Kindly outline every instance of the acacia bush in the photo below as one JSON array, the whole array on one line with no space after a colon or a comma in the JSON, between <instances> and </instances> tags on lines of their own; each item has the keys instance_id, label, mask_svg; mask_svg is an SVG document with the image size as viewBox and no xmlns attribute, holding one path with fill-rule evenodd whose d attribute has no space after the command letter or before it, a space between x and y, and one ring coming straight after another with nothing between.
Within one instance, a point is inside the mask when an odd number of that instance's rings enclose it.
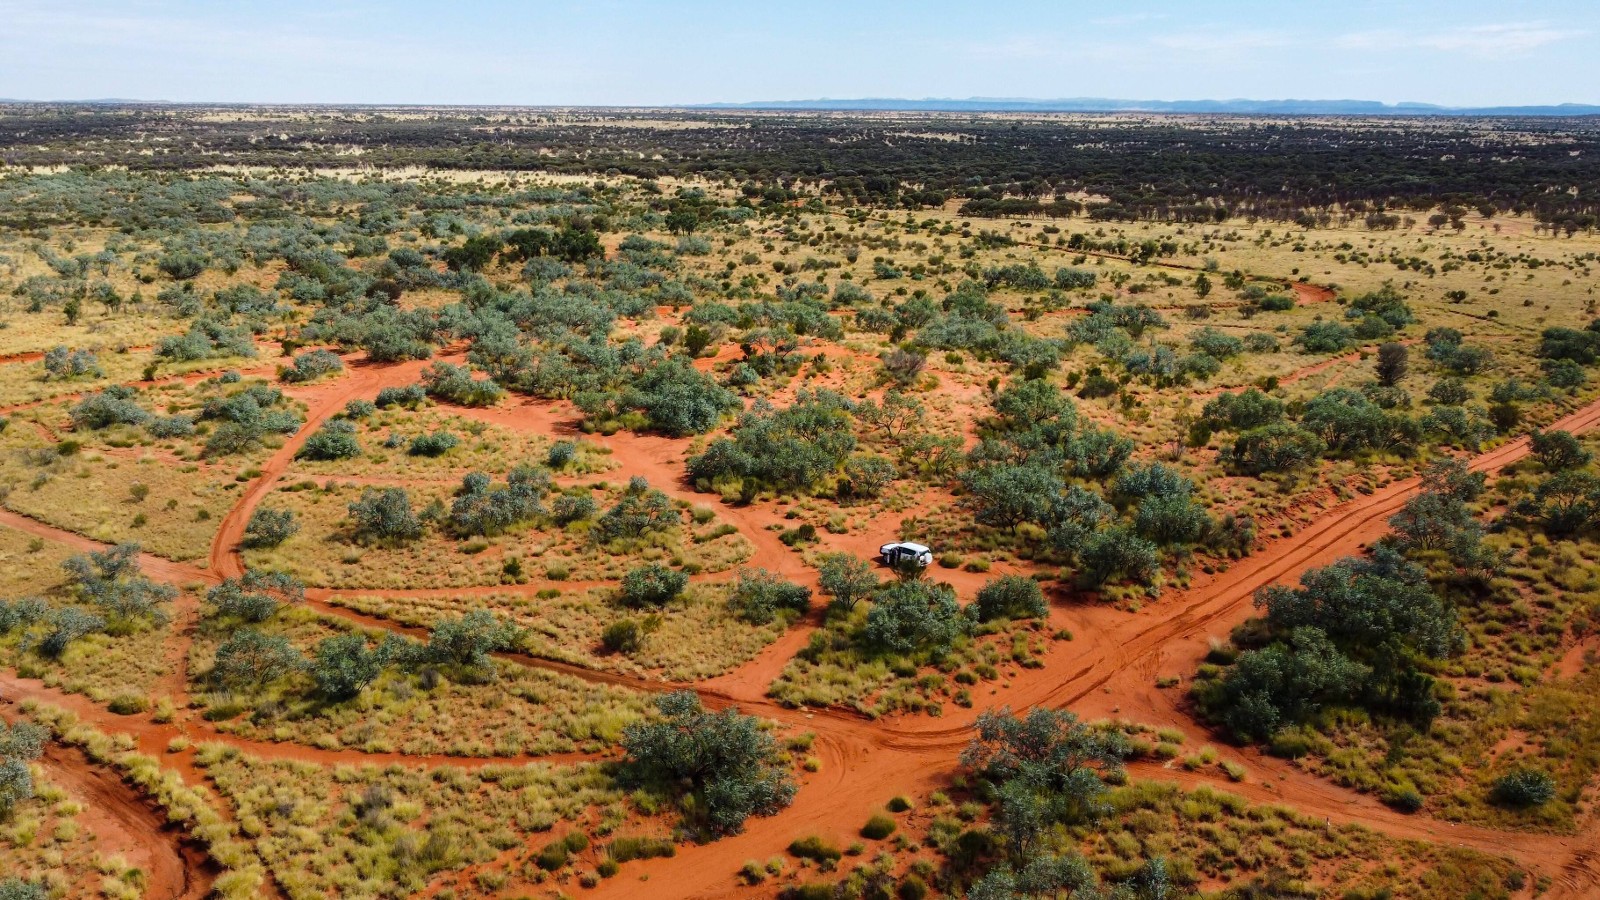
<instances>
[{"instance_id":1,"label":"acacia bush","mask_svg":"<svg viewBox=\"0 0 1600 900\"><path fill-rule=\"evenodd\" d=\"M366 488L358 500L347 505L353 532L358 538L383 542L403 542L416 539L423 534L423 525L413 508L409 493L403 488Z\"/></svg>"},{"instance_id":2,"label":"acacia bush","mask_svg":"<svg viewBox=\"0 0 1600 900\"><path fill-rule=\"evenodd\" d=\"M765 487L784 492L812 490L837 473L856 446L849 402L831 391L801 391L794 404L779 410L760 402L740 418L730 437L714 440L702 454L689 458L688 473L703 490L733 478L742 482L747 493L751 488Z\"/></svg>"},{"instance_id":3,"label":"acacia bush","mask_svg":"<svg viewBox=\"0 0 1600 900\"><path fill-rule=\"evenodd\" d=\"M619 501L596 520L590 534L597 543L606 544L619 540L635 539L651 533L666 531L681 524L682 517L670 498L658 490L650 489L642 477L632 480Z\"/></svg>"},{"instance_id":4,"label":"acacia bush","mask_svg":"<svg viewBox=\"0 0 1600 900\"><path fill-rule=\"evenodd\" d=\"M1315 434L1290 424L1277 422L1248 430L1239 435L1225 453L1225 462L1244 474L1258 475L1270 472L1283 472L1305 467L1316 461L1326 449L1325 443Z\"/></svg>"},{"instance_id":5,"label":"acacia bush","mask_svg":"<svg viewBox=\"0 0 1600 900\"><path fill-rule=\"evenodd\" d=\"M811 589L788 581L776 574L760 568L740 570L729 600L730 605L744 620L763 626L781 614L803 614L810 609Z\"/></svg>"},{"instance_id":6,"label":"acacia bush","mask_svg":"<svg viewBox=\"0 0 1600 900\"><path fill-rule=\"evenodd\" d=\"M327 350L317 349L295 356L292 367L280 368L279 376L284 382L301 383L312 381L324 376L342 371L344 367L342 360L337 354Z\"/></svg>"},{"instance_id":7,"label":"acacia bush","mask_svg":"<svg viewBox=\"0 0 1600 900\"><path fill-rule=\"evenodd\" d=\"M217 648L208 677L224 691L247 688L255 689L299 671L305 667L305 658L281 635L264 633L252 627L244 627L235 631Z\"/></svg>"},{"instance_id":8,"label":"acacia bush","mask_svg":"<svg viewBox=\"0 0 1600 900\"><path fill-rule=\"evenodd\" d=\"M136 389L117 385L85 397L69 409L69 416L75 429L86 430L100 430L118 424L141 425L150 418L150 413L133 401L137 394Z\"/></svg>"},{"instance_id":9,"label":"acacia bush","mask_svg":"<svg viewBox=\"0 0 1600 900\"><path fill-rule=\"evenodd\" d=\"M297 458L327 461L353 458L362 455L363 451L356 437L356 428L350 421L342 419L332 419L324 423L316 432L309 436L296 454Z\"/></svg>"},{"instance_id":10,"label":"acacia bush","mask_svg":"<svg viewBox=\"0 0 1600 900\"><path fill-rule=\"evenodd\" d=\"M138 559L141 547L135 543L122 543L105 550L72 555L61 564L68 577L67 593L73 598L89 603L105 614L120 629L135 629L146 624L162 625L168 620L164 607L177 597L177 589L171 585L153 581L142 572Z\"/></svg>"},{"instance_id":11,"label":"acacia bush","mask_svg":"<svg viewBox=\"0 0 1600 900\"><path fill-rule=\"evenodd\" d=\"M861 636L864 646L880 653L923 656L932 659L941 658L971 631L972 621L961 608L952 589L920 580L894 582L874 595Z\"/></svg>"},{"instance_id":12,"label":"acacia bush","mask_svg":"<svg viewBox=\"0 0 1600 900\"><path fill-rule=\"evenodd\" d=\"M57 346L45 353L42 362L46 380L71 380L80 378L103 377L104 373L94 353L86 350L72 350L64 346Z\"/></svg>"},{"instance_id":13,"label":"acacia bush","mask_svg":"<svg viewBox=\"0 0 1600 900\"><path fill-rule=\"evenodd\" d=\"M29 763L41 757L48 734L44 728L27 721L19 719L8 726L0 721L0 818L9 818L17 803L33 797L35 787ZM28 896L19 889L18 896ZM39 898L46 896L40 888Z\"/></svg>"},{"instance_id":14,"label":"acacia bush","mask_svg":"<svg viewBox=\"0 0 1600 900\"><path fill-rule=\"evenodd\" d=\"M451 432L441 429L428 434L420 435L412 439L407 448L408 455L434 458L442 456L460 443L459 439Z\"/></svg>"},{"instance_id":15,"label":"acacia bush","mask_svg":"<svg viewBox=\"0 0 1600 900\"><path fill-rule=\"evenodd\" d=\"M304 599L304 585L293 577L281 572L267 572L251 569L241 578L227 578L207 591L206 601L213 606L217 615L257 624L272 617L284 602L297 603Z\"/></svg>"},{"instance_id":16,"label":"acacia bush","mask_svg":"<svg viewBox=\"0 0 1600 900\"><path fill-rule=\"evenodd\" d=\"M504 396L505 390L491 379L474 379L468 368L444 362L436 362L423 372L422 387L425 394L432 399L469 407L481 407L492 406Z\"/></svg>"},{"instance_id":17,"label":"acacia bush","mask_svg":"<svg viewBox=\"0 0 1600 900\"><path fill-rule=\"evenodd\" d=\"M450 508L449 523L452 530L462 536L490 536L499 534L517 524L531 520L544 513L542 499L551 487L548 471L521 464L508 473L505 487L493 487L489 475L473 473L466 476Z\"/></svg>"},{"instance_id":18,"label":"acacia bush","mask_svg":"<svg viewBox=\"0 0 1600 900\"><path fill-rule=\"evenodd\" d=\"M278 509L262 506L254 511L245 529L242 545L249 548L268 548L278 546L298 532L300 528L294 510Z\"/></svg>"},{"instance_id":19,"label":"acacia bush","mask_svg":"<svg viewBox=\"0 0 1600 900\"><path fill-rule=\"evenodd\" d=\"M380 409L393 408L397 407L402 408L415 409L425 402L427 395L422 385L409 385L401 387L387 387L380 389L373 404Z\"/></svg>"},{"instance_id":20,"label":"acacia bush","mask_svg":"<svg viewBox=\"0 0 1600 900\"><path fill-rule=\"evenodd\" d=\"M987 622L997 619L1043 618L1048 615L1048 606L1037 581L1021 575L1006 575L989 581L979 591L974 600L978 621Z\"/></svg>"},{"instance_id":21,"label":"acacia bush","mask_svg":"<svg viewBox=\"0 0 1600 900\"><path fill-rule=\"evenodd\" d=\"M1310 722L1327 708L1362 707L1403 720L1426 724L1441 711L1432 676L1424 672L1425 661L1442 659L1461 651L1464 640L1454 609L1432 590L1425 571L1405 559L1395 547L1380 545L1369 558L1349 558L1303 574L1299 590L1275 585L1257 592L1256 605L1265 611L1265 637L1260 648L1247 650L1218 680L1197 684L1195 692L1203 708L1242 740L1270 740L1282 727Z\"/></svg>"},{"instance_id":22,"label":"acacia bush","mask_svg":"<svg viewBox=\"0 0 1600 900\"><path fill-rule=\"evenodd\" d=\"M1554 778L1546 772L1530 769L1518 769L1497 778L1492 785L1492 797L1497 802L1514 808L1523 809L1541 805L1555 798L1557 785Z\"/></svg>"},{"instance_id":23,"label":"acacia bush","mask_svg":"<svg viewBox=\"0 0 1600 900\"><path fill-rule=\"evenodd\" d=\"M631 569L621 580L618 597L624 605L635 608L659 608L677 598L687 586L688 576L681 572L653 563Z\"/></svg>"},{"instance_id":24,"label":"acacia bush","mask_svg":"<svg viewBox=\"0 0 1600 900\"><path fill-rule=\"evenodd\" d=\"M648 789L679 798L690 832L707 838L741 832L745 822L751 815L772 815L791 803L797 787L776 759L776 744L754 717L743 715L731 708L714 714L705 710L693 692L679 691L656 698L660 720L630 724L624 729L621 743L628 756L623 765L625 779Z\"/></svg>"}]
</instances>

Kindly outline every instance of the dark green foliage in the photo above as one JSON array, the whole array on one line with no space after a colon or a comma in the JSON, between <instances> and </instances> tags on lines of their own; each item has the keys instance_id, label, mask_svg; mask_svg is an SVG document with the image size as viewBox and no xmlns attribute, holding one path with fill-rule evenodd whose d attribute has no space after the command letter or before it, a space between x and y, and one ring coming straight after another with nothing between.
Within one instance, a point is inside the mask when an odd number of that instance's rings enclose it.
<instances>
[{"instance_id":1,"label":"dark green foliage","mask_svg":"<svg viewBox=\"0 0 1600 900\"><path fill-rule=\"evenodd\" d=\"M876 455L859 454L850 457L845 461L843 477L840 484L840 496L875 498L881 496L898 475L898 469L890 459Z\"/></svg>"},{"instance_id":2,"label":"dark green foliage","mask_svg":"<svg viewBox=\"0 0 1600 900\"><path fill-rule=\"evenodd\" d=\"M962 502L973 511L973 517L977 524L1011 529L1025 522L1042 522L1048 520L1053 501L1065 489L1062 480L1044 464L1026 464L1020 465L990 464L969 469L960 476L967 496Z\"/></svg>"},{"instance_id":3,"label":"dark green foliage","mask_svg":"<svg viewBox=\"0 0 1600 900\"><path fill-rule=\"evenodd\" d=\"M1002 618L1009 619L1042 618L1048 614L1048 607L1038 583L1031 578L1018 575L1005 575L987 582L977 594L974 603L978 620L982 623Z\"/></svg>"},{"instance_id":4,"label":"dark green foliage","mask_svg":"<svg viewBox=\"0 0 1600 900\"><path fill-rule=\"evenodd\" d=\"M520 635L517 629L488 611L479 609L468 612L458 618L442 620L434 626L422 654L423 658L438 664L450 665L465 669L483 669L490 665L492 653L512 649Z\"/></svg>"},{"instance_id":5,"label":"dark green foliage","mask_svg":"<svg viewBox=\"0 0 1600 900\"><path fill-rule=\"evenodd\" d=\"M361 538L380 541L409 541L421 536L424 527L413 509L409 493L403 488L366 488L359 499L347 506L354 533Z\"/></svg>"},{"instance_id":6,"label":"dark green foliage","mask_svg":"<svg viewBox=\"0 0 1600 900\"><path fill-rule=\"evenodd\" d=\"M977 722L977 735L961 755L961 763L995 788L997 830L1006 837L1013 860L1030 858L1040 837L1056 824L1075 825L1093 821L1109 810L1101 799L1106 790L1105 779L1120 777L1129 748L1120 733L1089 727L1069 711L1035 708L1020 718L1006 708L981 713Z\"/></svg>"},{"instance_id":7,"label":"dark green foliage","mask_svg":"<svg viewBox=\"0 0 1600 900\"><path fill-rule=\"evenodd\" d=\"M1403 344L1391 342L1380 345L1377 353L1376 372L1379 383L1386 386L1393 386L1403 380L1409 370L1409 349Z\"/></svg>"},{"instance_id":8,"label":"dark green foliage","mask_svg":"<svg viewBox=\"0 0 1600 900\"><path fill-rule=\"evenodd\" d=\"M862 635L865 644L878 652L940 658L971 630L971 621L960 607L952 590L945 586L919 580L895 582L880 590L873 600Z\"/></svg>"},{"instance_id":9,"label":"dark green foliage","mask_svg":"<svg viewBox=\"0 0 1600 900\"><path fill-rule=\"evenodd\" d=\"M442 456L460 443L459 439L452 433L441 429L431 433L418 436L412 439L407 449L407 453L412 456L435 457Z\"/></svg>"},{"instance_id":10,"label":"dark green foliage","mask_svg":"<svg viewBox=\"0 0 1600 900\"><path fill-rule=\"evenodd\" d=\"M74 596L95 606L117 623L137 621L161 624L167 620L162 607L177 597L177 589L170 585L154 582L139 570L139 544L123 543L106 550L74 555L63 562L62 567L69 577L69 589Z\"/></svg>"},{"instance_id":11,"label":"dark green foliage","mask_svg":"<svg viewBox=\"0 0 1600 900\"><path fill-rule=\"evenodd\" d=\"M350 421L343 419L332 419L324 423L317 431L307 438L305 443L296 454L297 458L316 460L335 460L353 458L361 455L363 451L356 437L356 428Z\"/></svg>"},{"instance_id":12,"label":"dark green foliage","mask_svg":"<svg viewBox=\"0 0 1600 900\"><path fill-rule=\"evenodd\" d=\"M1283 633L1305 625L1320 628L1344 650L1358 649L1361 655L1385 652L1385 643L1434 658L1443 658L1459 651L1462 639L1455 612L1430 589L1425 572L1393 551L1379 546L1370 558L1346 558L1323 568L1310 570L1301 576L1299 590L1275 585L1258 593L1255 604L1265 611L1268 624Z\"/></svg>"},{"instance_id":13,"label":"dark green foliage","mask_svg":"<svg viewBox=\"0 0 1600 900\"><path fill-rule=\"evenodd\" d=\"M1460 405L1472 399L1472 394L1458 378L1442 378L1433 385L1429 392L1429 399L1436 404L1449 405Z\"/></svg>"},{"instance_id":14,"label":"dark green foliage","mask_svg":"<svg viewBox=\"0 0 1600 900\"><path fill-rule=\"evenodd\" d=\"M629 724L620 741L628 756L624 765L627 776L637 783L684 795L690 829L711 836L740 832L749 815L771 815L791 803L796 786L774 759L776 751L773 739L761 729L758 720L729 709L716 713L706 712L693 692L676 692L657 698L660 721Z\"/></svg>"},{"instance_id":15,"label":"dark green foliage","mask_svg":"<svg viewBox=\"0 0 1600 900\"><path fill-rule=\"evenodd\" d=\"M284 573L266 573L250 569L242 578L227 578L207 591L206 600L215 607L216 614L224 617L235 618L252 623L259 623L271 617L277 610L281 601L298 602L304 598L304 586L296 579Z\"/></svg>"},{"instance_id":16,"label":"dark green foliage","mask_svg":"<svg viewBox=\"0 0 1600 900\"><path fill-rule=\"evenodd\" d=\"M848 400L828 391L802 391L792 406L779 410L762 403L741 416L730 437L717 439L701 454L688 460L689 476L708 487L725 478L741 478L747 486L758 485L782 491L806 491L837 472L856 446Z\"/></svg>"},{"instance_id":17,"label":"dark green foliage","mask_svg":"<svg viewBox=\"0 0 1600 900\"><path fill-rule=\"evenodd\" d=\"M1557 785L1554 778L1545 772L1529 769L1518 769L1496 779L1492 789L1492 796L1495 801L1504 805L1521 809L1542 805L1555 797Z\"/></svg>"},{"instance_id":18,"label":"dark green foliage","mask_svg":"<svg viewBox=\"0 0 1600 900\"><path fill-rule=\"evenodd\" d=\"M1532 453L1547 471L1555 472L1586 467L1592 459L1592 454L1583 448L1580 442L1570 432L1557 430L1547 432L1536 430L1529 435Z\"/></svg>"},{"instance_id":19,"label":"dark green foliage","mask_svg":"<svg viewBox=\"0 0 1600 900\"><path fill-rule=\"evenodd\" d=\"M870 817L860 832L862 837L872 840L882 840L893 834L897 828L895 820L886 815L876 814Z\"/></svg>"},{"instance_id":20,"label":"dark green foliage","mask_svg":"<svg viewBox=\"0 0 1600 900\"><path fill-rule=\"evenodd\" d=\"M1404 413L1388 411L1374 403L1360 392L1344 388L1337 388L1322 392L1307 403L1299 425L1318 437L1332 452L1346 454L1369 450L1410 453L1421 440L1421 426Z\"/></svg>"},{"instance_id":21,"label":"dark green foliage","mask_svg":"<svg viewBox=\"0 0 1600 900\"><path fill-rule=\"evenodd\" d=\"M1202 706L1244 740L1268 740L1283 726L1308 722L1324 707L1356 705L1426 725L1440 711L1432 677L1420 670L1421 662L1458 653L1465 642L1454 609L1433 592L1424 570L1405 560L1392 545L1380 544L1369 559L1346 559L1302 575L1300 589L1271 586L1257 593L1256 605L1264 610L1270 642L1264 649L1245 652L1219 682L1197 690ZM1443 466L1428 472L1429 484L1436 496L1460 501L1476 481L1461 467ZM1418 518L1416 509L1402 518Z\"/></svg>"},{"instance_id":22,"label":"dark green foliage","mask_svg":"<svg viewBox=\"0 0 1600 900\"><path fill-rule=\"evenodd\" d=\"M324 376L342 371L344 367L342 360L337 354L327 350L318 349L306 352L295 357L292 367L280 369L280 379L286 382L297 383L309 382Z\"/></svg>"},{"instance_id":23,"label":"dark green foliage","mask_svg":"<svg viewBox=\"0 0 1600 900\"><path fill-rule=\"evenodd\" d=\"M1346 317L1363 320L1374 319L1379 320L1390 332L1401 329L1417 320L1404 300L1392 284L1385 284L1381 289L1357 297L1351 300L1346 307Z\"/></svg>"},{"instance_id":24,"label":"dark green foliage","mask_svg":"<svg viewBox=\"0 0 1600 900\"><path fill-rule=\"evenodd\" d=\"M495 405L506 391L491 379L475 380L468 368L444 362L436 362L423 372L422 387L427 396L436 400L469 407L483 407ZM380 405L383 397L380 392Z\"/></svg>"},{"instance_id":25,"label":"dark green foliage","mask_svg":"<svg viewBox=\"0 0 1600 900\"><path fill-rule=\"evenodd\" d=\"M1190 339L1190 346L1196 351L1220 360L1228 359L1243 352L1244 346L1242 340L1212 327L1205 327L1194 333Z\"/></svg>"},{"instance_id":26,"label":"dark green foliage","mask_svg":"<svg viewBox=\"0 0 1600 900\"><path fill-rule=\"evenodd\" d=\"M651 489L638 478L638 484L632 484L616 504L597 520L591 534L596 541L603 544L617 540L634 539L650 533L665 531L680 525L683 519L669 497L659 491Z\"/></svg>"},{"instance_id":27,"label":"dark green foliage","mask_svg":"<svg viewBox=\"0 0 1600 900\"><path fill-rule=\"evenodd\" d=\"M1537 354L1542 358L1552 360L1569 360L1581 366L1592 366L1600 357L1600 331L1592 327L1582 330L1554 326L1542 332L1540 345Z\"/></svg>"},{"instance_id":28,"label":"dark green foliage","mask_svg":"<svg viewBox=\"0 0 1600 900\"><path fill-rule=\"evenodd\" d=\"M1308 627L1289 631L1286 641L1276 642L1264 649L1248 651L1240 655L1221 683L1220 691L1213 701L1223 710L1221 719L1235 736L1243 740L1269 740L1282 725L1306 721L1326 705L1340 705L1355 700L1371 670L1341 654L1320 629Z\"/></svg>"},{"instance_id":29,"label":"dark green foliage","mask_svg":"<svg viewBox=\"0 0 1600 900\"><path fill-rule=\"evenodd\" d=\"M1311 464L1325 451L1326 446L1320 437L1296 426L1278 422L1249 430L1238 436L1227 452L1227 461L1241 472L1254 475L1270 472L1289 471Z\"/></svg>"},{"instance_id":30,"label":"dark green foliage","mask_svg":"<svg viewBox=\"0 0 1600 900\"><path fill-rule=\"evenodd\" d=\"M442 255L447 266L453 271L463 271L478 272L489 265L505 244L504 239L498 235L484 234L470 237L460 246L446 249Z\"/></svg>"},{"instance_id":31,"label":"dark green foliage","mask_svg":"<svg viewBox=\"0 0 1600 900\"><path fill-rule=\"evenodd\" d=\"M382 662L378 654L369 648L367 640L362 634L350 633L326 638L316 646L310 666L310 670L318 691L323 697L336 702L353 698L366 686L378 678L382 670Z\"/></svg>"},{"instance_id":32,"label":"dark green foliage","mask_svg":"<svg viewBox=\"0 0 1600 900\"><path fill-rule=\"evenodd\" d=\"M1276 423L1283 419L1284 403L1252 387L1240 393L1224 393L1209 401L1202 410L1202 418L1213 423L1215 428L1244 431Z\"/></svg>"},{"instance_id":33,"label":"dark green foliage","mask_svg":"<svg viewBox=\"0 0 1600 900\"><path fill-rule=\"evenodd\" d=\"M766 569L741 569L728 602L742 618L754 624L766 624L781 614L803 614L810 609L811 589L791 582Z\"/></svg>"},{"instance_id":34,"label":"dark green foliage","mask_svg":"<svg viewBox=\"0 0 1600 900\"><path fill-rule=\"evenodd\" d=\"M829 553L819 559L819 584L822 591L830 597L830 609L848 614L859 601L872 595L880 587L880 582L870 563L847 553Z\"/></svg>"},{"instance_id":35,"label":"dark green foliage","mask_svg":"<svg viewBox=\"0 0 1600 900\"><path fill-rule=\"evenodd\" d=\"M1351 347L1356 337L1352 329L1338 322L1314 322L1304 327L1293 341L1308 353L1339 353Z\"/></svg>"},{"instance_id":36,"label":"dark green foliage","mask_svg":"<svg viewBox=\"0 0 1600 900\"><path fill-rule=\"evenodd\" d=\"M550 489L549 474L543 470L528 466L518 466L509 473L505 487L493 487L490 477L479 472L466 476L452 503L449 518L451 529L461 536L483 535L488 536L499 534L516 524L530 520L543 513L542 498Z\"/></svg>"},{"instance_id":37,"label":"dark green foliage","mask_svg":"<svg viewBox=\"0 0 1600 900\"><path fill-rule=\"evenodd\" d=\"M149 419L150 414L132 400L138 393L132 388L121 386L111 386L100 392L88 395L68 410L74 429L97 430L119 424L141 425Z\"/></svg>"},{"instance_id":38,"label":"dark green foliage","mask_svg":"<svg viewBox=\"0 0 1600 900\"><path fill-rule=\"evenodd\" d=\"M1566 536L1581 533L1600 525L1600 477L1584 470L1566 470L1558 472L1540 483L1536 488L1532 500L1519 503L1516 510L1519 514L1535 519L1549 535Z\"/></svg>"},{"instance_id":39,"label":"dark green foliage","mask_svg":"<svg viewBox=\"0 0 1600 900\"><path fill-rule=\"evenodd\" d=\"M662 607L680 595L687 585L688 577L684 573L653 563L635 568L626 573L620 584L619 599L625 605L636 608Z\"/></svg>"},{"instance_id":40,"label":"dark green foliage","mask_svg":"<svg viewBox=\"0 0 1600 900\"><path fill-rule=\"evenodd\" d=\"M1567 389L1574 389L1586 383L1587 376L1580 364L1568 359L1558 359L1556 360L1545 360L1541 365L1548 383L1553 387Z\"/></svg>"},{"instance_id":41,"label":"dark green foliage","mask_svg":"<svg viewBox=\"0 0 1600 900\"><path fill-rule=\"evenodd\" d=\"M245 687L258 687L298 671L305 666L305 661L282 635L266 635L253 628L245 627L236 631L218 647L209 677L221 687L229 689Z\"/></svg>"},{"instance_id":42,"label":"dark green foliage","mask_svg":"<svg viewBox=\"0 0 1600 900\"><path fill-rule=\"evenodd\" d=\"M1153 582L1160 569L1158 552L1155 545L1121 526L1114 526L1090 533L1077 553L1080 565L1079 581L1087 587L1097 588L1114 579L1121 578L1137 583L1148 584Z\"/></svg>"},{"instance_id":43,"label":"dark green foliage","mask_svg":"<svg viewBox=\"0 0 1600 900\"><path fill-rule=\"evenodd\" d=\"M646 629L639 621L629 618L623 618L608 624L603 630L601 636L601 645L609 652L626 654L635 652L642 647Z\"/></svg>"},{"instance_id":44,"label":"dark green foliage","mask_svg":"<svg viewBox=\"0 0 1600 900\"><path fill-rule=\"evenodd\" d=\"M380 409L395 407L410 408L414 409L422 404L426 398L426 393L422 385L409 385L402 387L388 387L380 389L375 400L375 406Z\"/></svg>"},{"instance_id":45,"label":"dark green foliage","mask_svg":"<svg viewBox=\"0 0 1600 900\"><path fill-rule=\"evenodd\" d=\"M679 357L672 357L647 368L630 386L623 396L623 405L644 411L651 429L676 437L705 433L715 427L725 415L743 407L737 396Z\"/></svg>"},{"instance_id":46,"label":"dark green foliage","mask_svg":"<svg viewBox=\"0 0 1600 900\"><path fill-rule=\"evenodd\" d=\"M280 510L262 506L253 512L245 530L242 545L251 548L268 548L278 546L299 531L299 525L293 510L285 509Z\"/></svg>"}]
</instances>

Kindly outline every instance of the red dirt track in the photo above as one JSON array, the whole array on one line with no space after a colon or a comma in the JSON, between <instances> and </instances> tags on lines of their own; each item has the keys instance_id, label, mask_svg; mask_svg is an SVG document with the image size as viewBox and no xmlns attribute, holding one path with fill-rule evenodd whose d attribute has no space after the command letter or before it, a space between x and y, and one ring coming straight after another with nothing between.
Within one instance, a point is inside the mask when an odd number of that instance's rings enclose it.
<instances>
[{"instance_id":1,"label":"red dirt track","mask_svg":"<svg viewBox=\"0 0 1600 900\"><path fill-rule=\"evenodd\" d=\"M817 734L811 753L821 761L820 771L805 775L793 806L776 816L750 820L744 833L712 844L683 847L676 857L632 864L581 897L717 897L753 893L736 882L735 872L745 860L771 858L797 836L813 832L847 840L893 794L923 794L943 787L982 707L1069 707L1087 717L1110 716L1181 729L1203 739L1204 732L1179 706L1183 691L1153 687L1157 675L1188 676L1205 653L1208 637L1223 635L1251 614L1254 591L1355 552L1387 531L1387 519L1419 488L1409 478L1336 506L1292 536L1267 542L1255 554L1131 614L1100 605L1055 604L1049 627L1071 629L1077 640L1051 642L1041 668L1025 670L970 709L948 706L941 717L868 718L847 710L789 710L764 696L771 681L817 627L813 615L739 669L692 686L713 709L733 706ZM1343 789L1250 750L1224 749L1221 757L1246 764L1251 778L1237 785L1204 773L1139 763L1131 774L1193 787L1206 783L1256 802L1281 804L1334 823L1359 823L1388 834L1468 847L1511 859L1554 880L1547 898L1600 897L1600 872L1593 857L1600 840L1592 815L1578 835L1558 836L1462 826L1391 810L1369 796ZM305 427L271 456L220 524L204 568L144 555L145 573L170 583L211 583L244 570L237 546L251 515L287 470L304 439L352 398L373 396L380 387L414 383L425 363L374 365L356 357L337 380L286 390L310 407ZM192 765L192 752L167 754L166 743L175 736L232 744L254 755L321 762L459 766L525 762L523 758L483 760L319 750L305 746L243 740L222 733L184 708L170 724L116 716L88 701L8 674L0 677L0 704L14 711L16 702L31 698L69 708L94 728L133 735L141 747L194 782L204 778ZM45 762L52 779L108 810L106 828L131 839L151 878L151 897L198 897L208 883L202 859L161 827L135 827L151 810L135 792L73 752L55 748ZM641 475L673 497L716 503L682 481L687 441L623 433L585 438L612 449L621 477ZM717 505L717 512L755 545L754 563L814 586L815 574L769 527L783 521L770 507ZM563 405L512 399L498 409L452 411L507 426L554 435L572 431ZM596 682L652 691L678 686L508 653L504 659ZM99 548L98 542L1 509L0 524L81 549ZM329 603L337 593L385 596L383 590L311 591L308 602L318 610L375 628L415 631ZM1472 459L1473 469L1494 471L1527 455L1527 441L1517 439ZM1551 426L1581 433L1600 425L1600 401L1592 402ZM871 556L873 536L823 536L829 547ZM171 653L176 668L186 659L185 608L179 607ZM989 575L950 572L947 576L966 597ZM593 755L540 756L547 763L580 762ZM187 698L180 669L166 689ZM1295 285L1303 303L1326 289Z\"/></svg>"}]
</instances>

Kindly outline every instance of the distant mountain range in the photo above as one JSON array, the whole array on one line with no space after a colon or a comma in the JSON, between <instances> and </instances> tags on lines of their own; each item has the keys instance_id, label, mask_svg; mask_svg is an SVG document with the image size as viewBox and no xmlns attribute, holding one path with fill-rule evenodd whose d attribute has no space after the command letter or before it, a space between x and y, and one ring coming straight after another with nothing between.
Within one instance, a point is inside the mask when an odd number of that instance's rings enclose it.
<instances>
[{"instance_id":1,"label":"distant mountain range","mask_svg":"<svg viewBox=\"0 0 1600 900\"><path fill-rule=\"evenodd\" d=\"M1395 104L1357 100L1250 100L1246 99L1167 101L1096 98L1038 99L1016 98L921 99L875 98L847 99L826 99L699 104L690 108L707 109L976 112L1126 112L1273 115L1445 116L1600 116L1600 105L1570 104L1535 106L1458 107L1406 102Z\"/></svg>"}]
</instances>

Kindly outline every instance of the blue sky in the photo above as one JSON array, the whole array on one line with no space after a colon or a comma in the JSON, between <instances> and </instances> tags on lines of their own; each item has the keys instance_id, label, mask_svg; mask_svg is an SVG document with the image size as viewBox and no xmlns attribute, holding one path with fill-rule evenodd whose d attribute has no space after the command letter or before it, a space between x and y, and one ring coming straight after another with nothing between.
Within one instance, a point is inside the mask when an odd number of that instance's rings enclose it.
<instances>
[{"instance_id":1,"label":"blue sky","mask_svg":"<svg viewBox=\"0 0 1600 900\"><path fill-rule=\"evenodd\" d=\"M873 97L1111 97L1141 99L1254 98L1414 100L1455 105L1600 102L1600 4L1592 0L1215 0L1208 2L1029 0L974 2L691 0L442 0L380 3L369 0L0 0L0 97L29 99L130 98L193 101L664 105L711 101Z\"/></svg>"}]
</instances>

